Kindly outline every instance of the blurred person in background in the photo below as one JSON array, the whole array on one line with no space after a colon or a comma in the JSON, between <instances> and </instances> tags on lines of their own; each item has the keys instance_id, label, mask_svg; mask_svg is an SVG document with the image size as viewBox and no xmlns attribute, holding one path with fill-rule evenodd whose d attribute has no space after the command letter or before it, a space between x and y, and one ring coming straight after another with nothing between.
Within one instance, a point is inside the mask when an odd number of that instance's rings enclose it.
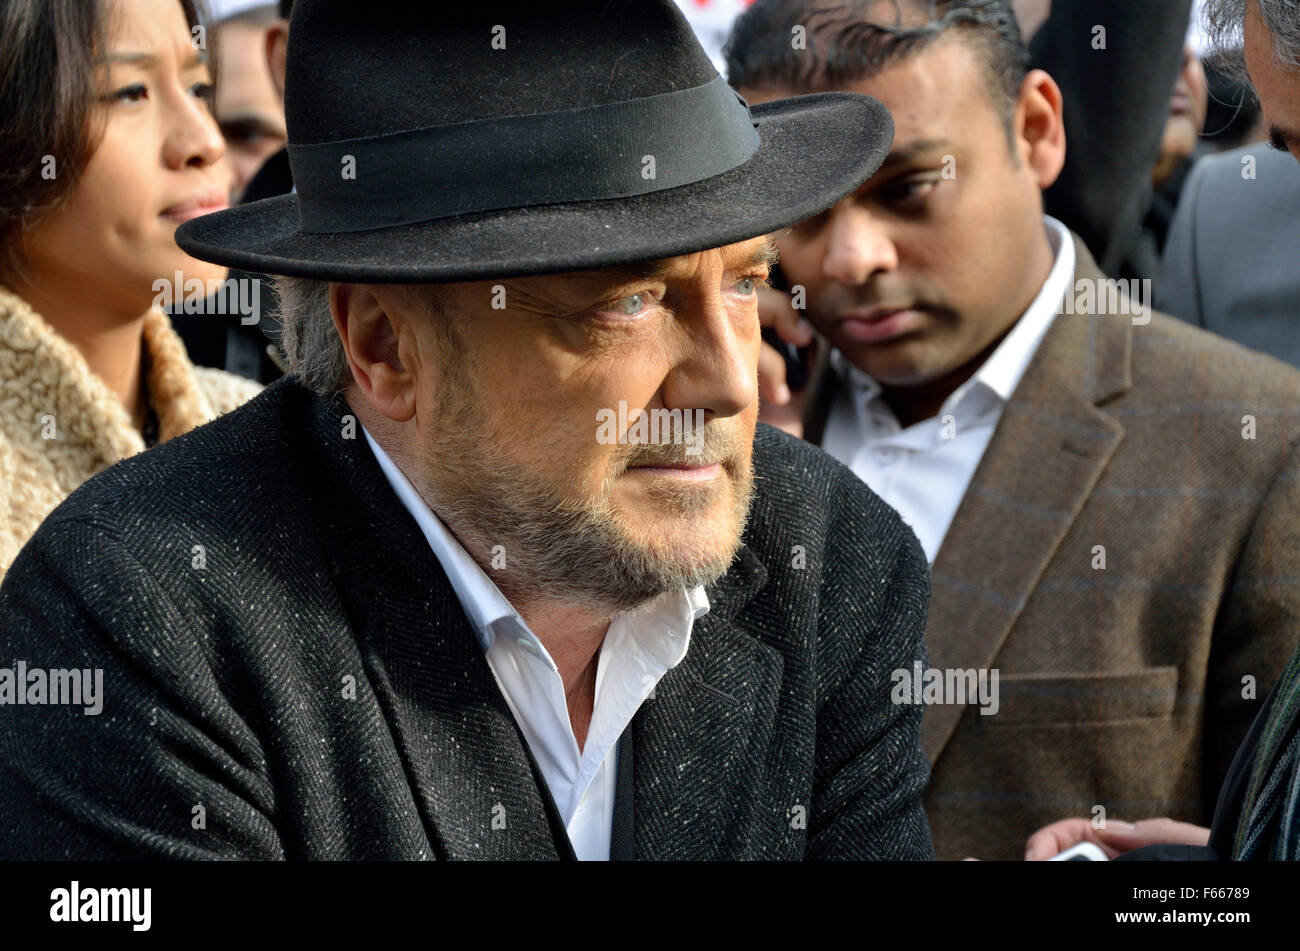
<instances>
[{"instance_id":1,"label":"blurred person in background","mask_svg":"<svg viewBox=\"0 0 1300 951\"><path fill-rule=\"evenodd\" d=\"M1064 122L1070 145L1061 174L1044 195L1045 211L1080 236L1105 274L1118 278L1157 279L1160 253L1144 222L1155 192L1152 176L1168 126L1170 98L1184 62L1192 0L1164 0L1136 3L1131 0L1011 0L1032 55L1032 66L1048 71L1059 86L1064 103Z\"/></svg>"},{"instance_id":2,"label":"blurred person in background","mask_svg":"<svg viewBox=\"0 0 1300 951\"><path fill-rule=\"evenodd\" d=\"M195 43L199 19L191 0L6 0L0 11L0 225L0 577L48 512L86 479L119 460L187 431L249 399L259 387L221 372L193 367L167 317L155 308L161 281L221 281L227 271L184 254L174 242L175 229L185 220L226 206L230 179L221 138L210 110L210 71Z\"/></svg>"},{"instance_id":3,"label":"blurred person in background","mask_svg":"<svg viewBox=\"0 0 1300 951\"><path fill-rule=\"evenodd\" d=\"M1158 252L1163 252L1171 223L1177 210L1188 177L1201 154L1212 149L1202 141L1208 105L1208 89L1205 72L1200 59L1189 45L1184 47L1183 62L1173 92L1158 155L1152 174L1153 194L1150 207L1144 220L1144 229Z\"/></svg>"},{"instance_id":4,"label":"blurred person in background","mask_svg":"<svg viewBox=\"0 0 1300 951\"><path fill-rule=\"evenodd\" d=\"M264 48L267 68L279 107L282 117L289 24L295 0L278 0L276 7L278 16L266 27L264 35ZM294 184L287 149L284 142L278 150L269 155L245 187L239 202L244 203L293 192Z\"/></svg>"},{"instance_id":5,"label":"blurred person in background","mask_svg":"<svg viewBox=\"0 0 1300 951\"><path fill-rule=\"evenodd\" d=\"M1199 159L1189 176L1165 246L1162 279L1156 301L1161 310L1234 341L1300 367L1300 269L1294 264L1300 241L1300 172L1291 156L1262 143Z\"/></svg>"},{"instance_id":6,"label":"blurred person in background","mask_svg":"<svg viewBox=\"0 0 1300 951\"><path fill-rule=\"evenodd\" d=\"M214 6L217 22L214 50L218 63L214 109L234 171L231 204L248 203L294 190L287 150L283 101L284 71L291 0L269 3L264 0L221 0ZM236 312L210 307L197 314L172 311L172 321L193 363L216 368L266 384L282 376L287 366L280 349L279 301L272 281L265 275L232 270L230 279L243 282L258 281L258 296Z\"/></svg>"},{"instance_id":7,"label":"blurred person in background","mask_svg":"<svg viewBox=\"0 0 1300 951\"><path fill-rule=\"evenodd\" d=\"M1158 190L1164 187L1177 175L1185 170L1197 153L1205 123L1208 104L1208 87L1203 65L1190 46L1184 46L1182 65L1173 92L1158 155L1153 172L1153 183Z\"/></svg>"},{"instance_id":8,"label":"blurred person in background","mask_svg":"<svg viewBox=\"0 0 1300 951\"><path fill-rule=\"evenodd\" d=\"M233 173L231 204L239 203L248 184L271 156L285 149L286 137L282 89L277 87L270 67L268 45L276 43L275 37L286 31L276 4L267 0L222 0L216 3L215 51L218 59L218 81L214 105L215 116L227 146L227 153Z\"/></svg>"}]
</instances>

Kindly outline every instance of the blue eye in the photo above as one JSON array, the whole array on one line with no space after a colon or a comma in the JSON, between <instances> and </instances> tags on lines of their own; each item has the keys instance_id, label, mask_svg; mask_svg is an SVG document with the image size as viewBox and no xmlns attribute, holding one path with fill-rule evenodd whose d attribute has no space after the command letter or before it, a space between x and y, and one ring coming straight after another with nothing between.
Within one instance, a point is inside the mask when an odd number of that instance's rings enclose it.
<instances>
[{"instance_id":1,"label":"blue eye","mask_svg":"<svg viewBox=\"0 0 1300 951\"><path fill-rule=\"evenodd\" d=\"M752 278L745 278L737 282L737 288L740 289L742 294L748 296L756 291L758 283L756 279Z\"/></svg>"},{"instance_id":2,"label":"blue eye","mask_svg":"<svg viewBox=\"0 0 1300 951\"><path fill-rule=\"evenodd\" d=\"M641 311L650 304L645 294L637 293L623 298L616 302L614 309L618 312L628 316L633 316L641 312Z\"/></svg>"}]
</instances>

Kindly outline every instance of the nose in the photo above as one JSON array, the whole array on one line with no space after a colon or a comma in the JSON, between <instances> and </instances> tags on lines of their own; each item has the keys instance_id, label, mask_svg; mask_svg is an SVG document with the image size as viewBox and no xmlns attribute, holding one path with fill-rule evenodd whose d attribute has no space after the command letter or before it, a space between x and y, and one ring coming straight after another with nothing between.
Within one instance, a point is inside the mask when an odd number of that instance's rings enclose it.
<instances>
[{"instance_id":1,"label":"nose","mask_svg":"<svg viewBox=\"0 0 1300 951\"><path fill-rule=\"evenodd\" d=\"M898 265L897 251L882 227L864 207L849 203L843 203L832 210L827 227L828 235L823 270L826 276L844 285L855 286L863 284L877 271L893 271Z\"/></svg>"},{"instance_id":2,"label":"nose","mask_svg":"<svg viewBox=\"0 0 1300 951\"><path fill-rule=\"evenodd\" d=\"M174 98L171 107L166 110L163 119L166 124L164 132L164 161L169 169L178 170L189 166L206 167L217 163L225 153L226 146L215 119L205 102L187 92Z\"/></svg>"},{"instance_id":3,"label":"nose","mask_svg":"<svg viewBox=\"0 0 1300 951\"><path fill-rule=\"evenodd\" d=\"M709 290L679 304L678 319L685 332L680 358L666 376L660 395L666 409L704 410L708 419L737 415L757 402L757 365L761 331L756 308L733 303L730 307L718 285L721 277L720 269Z\"/></svg>"}]
</instances>

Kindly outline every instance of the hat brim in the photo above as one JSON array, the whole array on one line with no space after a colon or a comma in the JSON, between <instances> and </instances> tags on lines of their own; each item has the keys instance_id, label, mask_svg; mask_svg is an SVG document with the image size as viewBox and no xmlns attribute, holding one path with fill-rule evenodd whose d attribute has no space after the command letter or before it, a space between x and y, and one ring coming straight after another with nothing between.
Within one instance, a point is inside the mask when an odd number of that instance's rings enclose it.
<instances>
[{"instance_id":1,"label":"hat brim","mask_svg":"<svg viewBox=\"0 0 1300 951\"><path fill-rule=\"evenodd\" d=\"M581 270L669 257L736 243L792 225L823 210L855 190L880 167L893 141L893 122L887 109L873 98L846 92L827 92L772 101L750 108L761 140L757 152L740 167L696 183L632 197L494 210L383 229L342 233L310 233L299 230L298 194L278 196L192 219L176 231L179 247L196 258L253 272L362 283L430 283L503 278Z\"/></svg>"}]
</instances>

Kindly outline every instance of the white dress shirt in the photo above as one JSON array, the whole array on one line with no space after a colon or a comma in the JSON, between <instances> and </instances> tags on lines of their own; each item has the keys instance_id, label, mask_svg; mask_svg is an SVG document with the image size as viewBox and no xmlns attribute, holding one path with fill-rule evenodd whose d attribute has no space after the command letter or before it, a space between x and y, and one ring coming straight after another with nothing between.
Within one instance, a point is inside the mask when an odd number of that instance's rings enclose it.
<instances>
[{"instance_id":1,"label":"white dress shirt","mask_svg":"<svg viewBox=\"0 0 1300 951\"><path fill-rule=\"evenodd\" d=\"M958 508L1007 404L1055 317L1073 280L1076 262L1072 237L1063 224L1047 215L1044 219L1056 260L1037 297L977 372L946 399L937 417L903 428L883 398L880 385L836 350L828 358L844 385L837 388L824 432L823 449L851 469L900 514L916 535L932 565Z\"/></svg>"},{"instance_id":2,"label":"white dress shirt","mask_svg":"<svg viewBox=\"0 0 1300 951\"><path fill-rule=\"evenodd\" d=\"M416 521L446 573L486 655L486 659L544 777L579 860L609 859L617 770L617 743L624 729L663 675L685 657L694 623L710 606L703 587L667 593L613 619L599 652L593 712L583 748L580 752L570 722L562 679L548 651L493 582L428 506L398 467L363 427L367 440L392 488Z\"/></svg>"}]
</instances>

